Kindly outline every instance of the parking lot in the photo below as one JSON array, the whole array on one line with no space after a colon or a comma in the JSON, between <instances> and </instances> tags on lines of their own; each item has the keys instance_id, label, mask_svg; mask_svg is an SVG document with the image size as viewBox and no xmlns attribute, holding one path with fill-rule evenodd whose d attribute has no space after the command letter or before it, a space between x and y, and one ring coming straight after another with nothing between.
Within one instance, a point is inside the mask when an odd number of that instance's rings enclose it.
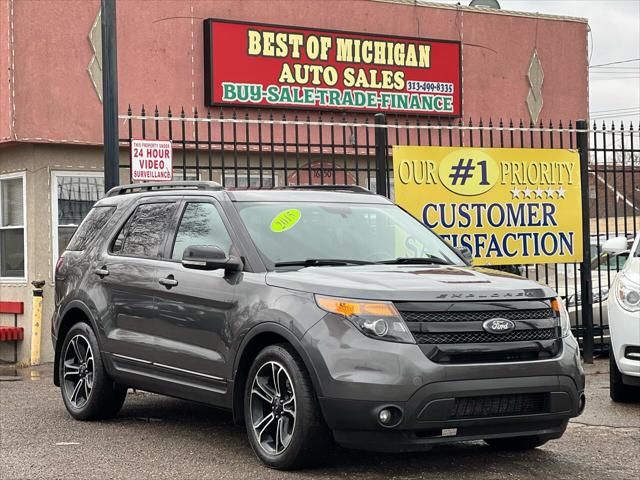
<instances>
[{"instance_id":1,"label":"parking lot","mask_svg":"<svg viewBox=\"0 0 640 480\"><path fill-rule=\"evenodd\" d=\"M323 466L300 472L278 472L263 467L253 456L242 428L234 426L230 414L203 406L141 392L130 393L123 409L114 421L87 423L73 421L64 408L57 389L52 384L51 365L18 371L21 381L0 381L0 479L149 478L229 479L342 478L379 479L385 478L466 479L568 479L640 479L640 404L624 405L609 402L607 360L600 360L587 368L587 409L583 415L571 423L564 437L532 452L520 453L494 451L480 442L439 447L427 453L394 455L372 454L335 448L333 452L318 452L326 457ZM2 370L1 375L13 374Z\"/></svg>"}]
</instances>

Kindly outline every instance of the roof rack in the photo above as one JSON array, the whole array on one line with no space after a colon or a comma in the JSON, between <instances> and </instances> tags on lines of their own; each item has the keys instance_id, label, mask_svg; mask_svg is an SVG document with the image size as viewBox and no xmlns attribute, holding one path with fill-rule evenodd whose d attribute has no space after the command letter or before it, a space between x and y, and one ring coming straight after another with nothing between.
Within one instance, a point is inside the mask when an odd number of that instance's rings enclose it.
<instances>
[{"instance_id":1,"label":"roof rack","mask_svg":"<svg viewBox=\"0 0 640 480\"><path fill-rule=\"evenodd\" d=\"M105 196L110 197L127 194L136 193L155 191L172 190L212 190L216 191L223 190L223 187L219 184L215 182L197 181L173 181L171 182L156 182L116 186L108 191Z\"/></svg>"},{"instance_id":2,"label":"roof rack","mask_svg":"<svg viewBox=\"0 0 640 480\"><path fill-rule=\"evenodd\" d=\"M366 188L358 185L334 184L314 184L312 185L290 185L277 188L280 189L289 189L312 190L321 190L336 191L356 193L367 194L375 194Z\"/></svg>"}]
</instances>

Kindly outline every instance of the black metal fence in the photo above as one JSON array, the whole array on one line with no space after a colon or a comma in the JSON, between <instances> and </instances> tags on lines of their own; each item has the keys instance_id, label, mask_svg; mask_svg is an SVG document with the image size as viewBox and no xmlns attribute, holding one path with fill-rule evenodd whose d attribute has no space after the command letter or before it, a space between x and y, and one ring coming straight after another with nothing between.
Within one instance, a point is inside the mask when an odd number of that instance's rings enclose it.
<instances>
[{"instance_id":1,"label":"black metal fence","mask_svg":"<svg viewBox=\"0 0 640 480\"><path fill-rule=\"evenodd\" d=\"M571 316L575 335L583 341L585 360L590 361L593 355L606 347L608 339L608 322L606 299L613 275L623 264L622 257L611 258L601 252L603 240L620 235L635 236L640 228L640 133L631 126L589 126L585 123L534 124L511 120L447 121L429 120L417 117L382 116L354 116L299 113L208 111L202 116L198 111L160 114L157 108L150 114L143 107L138 115L129 110L121 119L125 127L121 144L130 147L133 139L172 140L174 179L213 180L234 188L270 188L291 185L318 184L357 184L394 198L391 152L392 145L581 149L583 188L585 259L582 264L549 264L516 266L523 275L548 284L564 297ZM121 163L121 182L130 176L130 163Z\"/></svg>"}]
</instances>

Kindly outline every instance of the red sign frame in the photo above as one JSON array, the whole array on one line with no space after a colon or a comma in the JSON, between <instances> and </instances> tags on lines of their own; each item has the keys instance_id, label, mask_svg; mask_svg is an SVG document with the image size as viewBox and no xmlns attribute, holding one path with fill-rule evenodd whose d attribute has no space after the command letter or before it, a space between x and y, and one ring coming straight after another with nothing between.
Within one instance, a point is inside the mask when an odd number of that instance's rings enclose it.
<instances>
[{"instance_id":1,"label":"red sign frame","mask_svg":"<svg viewBox=\"0 0 640 480\"><path fill-rule=\"evenodd\" d=\"M461 41L439 40L338 31L215 19L205 19L204 24L205 105L210 106L238 106L337 111L386 112L435 116L460 117L462 113Z\"/></svg>"}]
</instances>

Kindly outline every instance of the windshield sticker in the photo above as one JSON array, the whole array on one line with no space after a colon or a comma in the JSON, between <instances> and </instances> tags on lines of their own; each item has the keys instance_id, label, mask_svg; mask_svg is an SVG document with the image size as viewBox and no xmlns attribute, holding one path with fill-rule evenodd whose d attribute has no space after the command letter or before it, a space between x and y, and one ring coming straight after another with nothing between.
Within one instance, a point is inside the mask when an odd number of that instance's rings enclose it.
<instances>
[{"instance_id":1,"label":"windshield sticker","mask_svg":"<svg viewBox=\"0 0 640 480\"><path fill-rule=\"evenodd\" d=\"M298 222L301 218L301 212L296 209L288 209L277 214L272 221L270 227L273 232L279 233L284 232L294 227Z\"/></svg>"}]
</instances>

